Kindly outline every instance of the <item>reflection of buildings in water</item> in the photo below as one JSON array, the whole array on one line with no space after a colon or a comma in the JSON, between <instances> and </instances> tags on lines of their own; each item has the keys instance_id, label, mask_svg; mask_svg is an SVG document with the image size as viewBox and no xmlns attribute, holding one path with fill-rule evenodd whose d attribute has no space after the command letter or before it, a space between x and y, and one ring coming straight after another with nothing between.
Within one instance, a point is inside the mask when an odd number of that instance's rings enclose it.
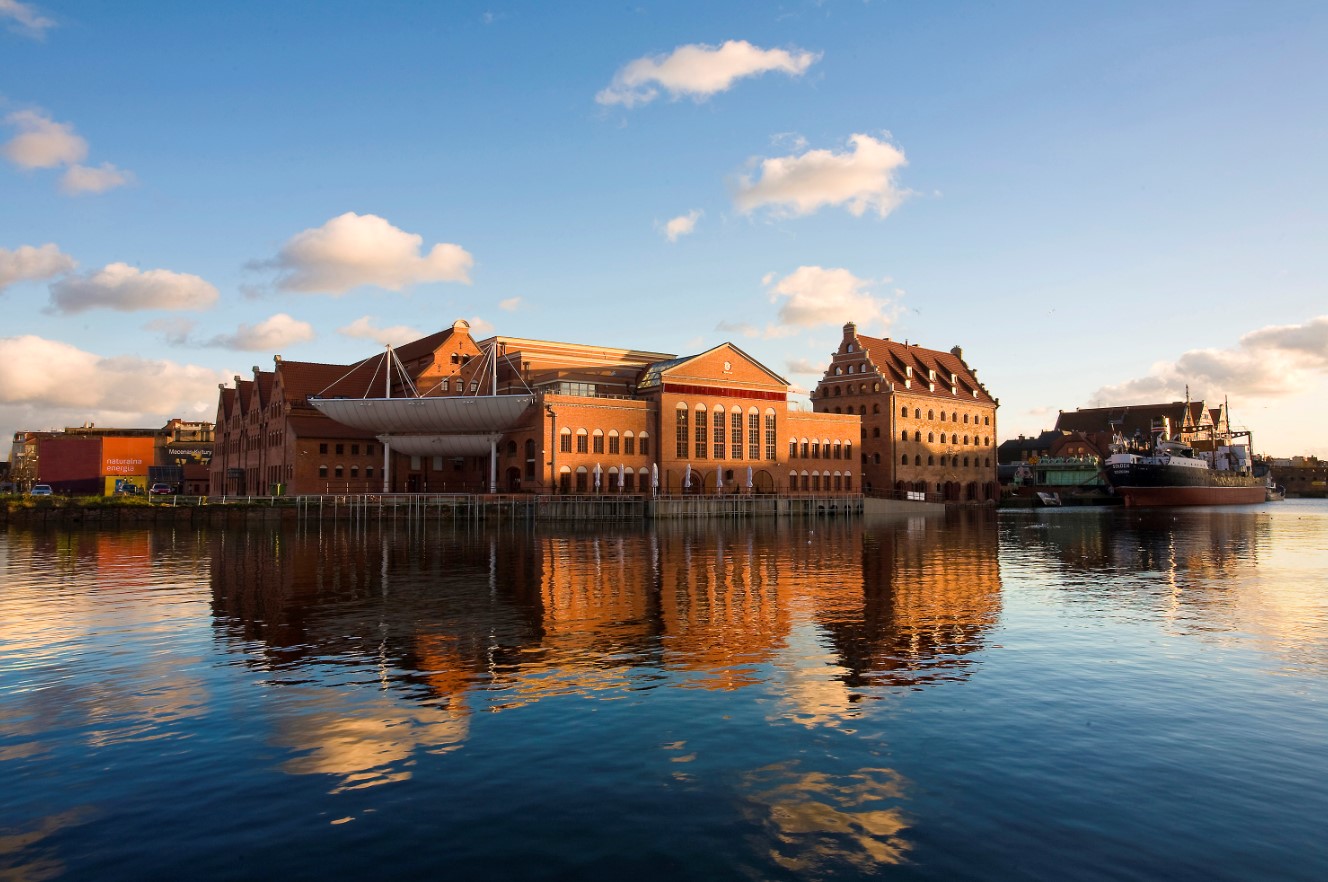
<instances>
[{"instance_id":1,"label":"reflection of buildings in water","mask_svg":"<svg viewBox=\"0 0 1328 882\"><path fill-rule=\"evenodd\" d=\"M838 774L819 771L802 771L796 761L776 764L747 773L743 782L747 795L747 815L770 833L771 860L789 871L807 877L836 876L846 872L873 875L883 866L903 862L910 846L904 835L909 825L900 805L904 799L905 781L898 773L888 769L864 768Z\"/></svg>"},{"instance_id":2,"label":"reflection of buildings in water","mask_svg":"<svg viewBox=\"0 0 1328 882\"><path fill-rule=\"evenodd\" d=\"M861 573L857 582L823 582L817 586L816 622L827 632L846 670L846 686L918 686L942 680L967 677L972 661L969 656L983 647L985 634L996 625L1001 609L1001 581L998 557L998 534L994 513L986 509L951 512L946 518L916 518L867 526L860 537Z\"/></svg>"},{"instance_id":3,"label":"reflection of buildings in water","mask_svg":"<svg viewBox=\"0 0 1328 882\"><path fill-rule=\"evenodd\" d=\"M10 829L0 834L0 878L17 882L33 882L60 878L66 875L67 867L61 859L57 845L46 843L50 839L96 819L101 813L89 805L27 821L22 827Z\"/></svg>"},{"instance_id":4,"label":"reflection of buildings in water","mask_svg":"<svg viewBox=\"0 0 1328 882\"><path fill-rule=\"evenodd\" d=\"M5 590L0 593L0 641L7 657L23 661L11 674L24 685L9 694L1 720L8 736L0 750L0 761L35 756L52 749L38 739L55 728L80 732L89 749L159 738L181 720L201 716L206 704L204 684L187 672L201 664L201 658L182 653L195 618L193 602L199 589L202 552L191 535L149 530L103 531L11 532L6 543ZM128 632L145 646L122 642Z\"/></svg>"}]
</instances>

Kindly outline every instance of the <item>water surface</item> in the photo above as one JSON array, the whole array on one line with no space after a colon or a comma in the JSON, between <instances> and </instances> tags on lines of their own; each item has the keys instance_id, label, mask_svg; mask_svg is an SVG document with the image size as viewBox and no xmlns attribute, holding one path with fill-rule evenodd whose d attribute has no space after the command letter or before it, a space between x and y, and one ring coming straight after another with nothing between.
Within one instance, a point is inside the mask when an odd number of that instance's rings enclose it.
<instances>
[{"instance_id":1,"label":"water surface","mask_svg":"<svg viewBox=\"0 0 1328 882\"><path fill-rule=\"evenodd\" d=\"M967 511L871 522L822 520L577 529L394 523L200 530L0 533L0 879L370 879L436 877L511 879L1328 879L1323 823L1328 803L1328 504L1291 500L1270 506L1181 510Z\"/></svg>"}]
</instances>

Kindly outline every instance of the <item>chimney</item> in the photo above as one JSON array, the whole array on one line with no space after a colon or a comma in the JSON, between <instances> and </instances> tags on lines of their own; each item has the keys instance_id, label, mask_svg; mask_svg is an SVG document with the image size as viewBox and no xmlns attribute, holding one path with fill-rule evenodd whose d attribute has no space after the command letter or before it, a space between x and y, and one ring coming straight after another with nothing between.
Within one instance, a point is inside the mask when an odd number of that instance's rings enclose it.
<instances>
[{"instance_id":1,"label":"chimney","mask_svg":"<svg viewBox=\"0 0 1328 882\"><path fill-rule=\"evenodd\" d=\"M950 351L950 353L961 361L963 360L963 351L960 346L956 345Z\"/></svg>"}]
</instances>

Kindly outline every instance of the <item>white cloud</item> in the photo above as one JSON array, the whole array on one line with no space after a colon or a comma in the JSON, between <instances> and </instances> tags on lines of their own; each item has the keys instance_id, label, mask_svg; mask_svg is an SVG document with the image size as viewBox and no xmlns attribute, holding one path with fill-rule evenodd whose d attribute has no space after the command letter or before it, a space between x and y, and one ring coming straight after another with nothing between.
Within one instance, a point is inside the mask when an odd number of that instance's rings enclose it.
<instances>
[{"instance_id":1,"label":"white cloud","mask_svg":"<svg viewBox=\"0 0 1328 882\"><path fill-rule=\"evenodd\" d=\"M480 338L491 335L494 331L495 327L491 322L479 317L473 317L468 320L472 336L476 338Z\"/></svg>"},{"instance_id":2,"label":"white cloud","mask_svg":"<svg viewBox=\"0 0 1328 882\"><path fill-rule=\"evenodd\" d=\"M817 364L806 358L795 358L786 361L786 368L789 373L797 375L807 375L820 376L825 373L825 368L824 364Z\"/></svg>"},{"instance_id":3,"label":"white cloud","mask_svg":"<svg viewBox=\"0 0 1328 882\"><path fill-rule=\"evenodd\" d=\"M338 329L338 333L349 338L371 340L383 346L389 345L398 346L426 336L420 329L402 325L380 328L374 327L370 316L362 316L348 325Z\"/></svg>"},{"instance_id":4,"label":"white cloud","mask_svg":"<svg viewBox=\"0 0 1328 882\"><path fill-rule=\"evenodd\" d=\"M144 326L145 329L161 335L162 339L169 345L178 346L188 345L190 336L197 324L194 320L178 317L164 317L147 322Z\"/></svg>"},{"instance_id":5,"label":"white cloud","mask_svg":"<svg viewBox=\"0 0 1328 882\"><path fill-rule=\"evenodd\" d=\"M24 169L51 168L80 162L87 156L88 143L75 133L72 124L55 122L43 113L32 110L24 110L9 114L4 121L20 130L19 134L4 145L3 154L14 164Z\"/></svg>"},{"instance_id":6,"label":"white cloud","mask_svg":"<svg viewBox=\"0 0 1328 882\"><path fill-rule=\"evenodd\" d=\"M691 234L694 230L697 221L702 215L701 210L693 210L687 214L673 218L664 225L664 233L669 242L675 242L682 236Z\"/></svg>"},{"instance_id":7,"label":"white cloud","mask_svg":"<svg viewBox=\"0 0 1328 882\"><path fill-rule=\"evenodd\" d=\"M170 417L216 413L217 385L231 378L224 372L174 362L130 356L105 357L78 349L72 345L31 335L20 336L0 339L0 405L25 405L53 411L61 410L76 412L80 421L95 412L160 417L159 423Z\"/></svg>"},{"instance_id":8,"label":"white cloud","mask_svg":"<svg viewBox=\"0 0 1328 882\"><path fill-rule=\"evenodd\" d=\"M238 350L271 352L292 345L313 340L316 336L313 328L309 323L297 320L285 313L279 313L255 324L240 324L234 334L219 335L211 339L207 345Z\"/></svg>"},{"instance_id":9,"label":"white cloud","mask_svg":"<svg viewBox=\"0 0 1328 882\"><path fill-rule=\"evenodd\" d=\"M323 226L298 233L284 245L274 260L257 263L257 267L274 267L283 272L276 282L282 290L339 294L363 285L371 285L395 291L416 284L435 281L470 282L468 273L473 264L473 257L459 245L443 243L434 245L426 255L420 255L423 237L400 230L381 217L348 212L326 222Z\"/></svg>"},{"instance_id":10,"label":"white cloud","mask_svg":"<svg viewBox=\"0 0 1328 882\"><path fill-rule=\"evenodd\" d=\"M61 188L66 194L75 195L86 193L100 193L127 184L133 180L132 174L116 167L110 163L104 163L96 168L80 165L73 165L67 169L61 180Z\"/></svg>"},{"instance_id":11,"label":"white cloud","mask_svg":"<svg viewBox=\"0 0 1328 882\"><path fill-rule=\"evenodd\" d=\"M55 21L40 14L33 5L14 0L0 0L0 20L8 20L12 23L9 29L39 39L43 38L46 30L55 27Z\"/></svg>"},{"instance_id":12,"label":"white cloud","mask_svg":"<svg viewBox=\"0 0 1328 882\"><path fill-rule=\"evenodd\" d=\"M52 305L58 312L72 314L96 308L107 308L124 312L155 309L172 310L206 309L218 299L218 290L198 276L160 269L141 271L124 263L112 263L99 271L66 278L50 285Z\"/></svg>"},{"instance_id":13,"label":"white cloud","mask_svg":"<svg viewBox=\"0 0 1328 882\"><path fill-rule=\"evenodd\" d=\"M498 305L500 309L506 312L516 312L522 304L522 298L518 296L501 300Z\"/></svg>"},{"instance_id":14,"label":"white cloud","mask_svg":"<svg viewBox=\"0 0 1328 882\"><path fill-rule=\"evenodd\" d=\"M870 209L885 218L908 194L896 186L893 173L907 163L903 152L889 142L861 134L855 134L849 138L850 151L838 153L827 150L809 150L800 154L759 160L759 175L756 180L746 175L740 179L734 201L741 212L748 213L769 205L780 213L792 216L812 214L824 206L845 205L852 215L860 216Z\"/></svg>"},{"instance_id":15,"label":"white cloud","mask_svg":"<svg viewBox=\"0 0 1328 882\"><path fill-rule=\"evenodd\" d=\"M870 290L875 281L856 277L846 269L815 266L803 266L779 280L768 274L764 279L771 301L780 303L778 318L781 328L768 330L767 336L780 336L799 328L808 328L823 325L840 325L852 321L863 327L877 322L887 328L894 318L893 304L886 298L873 295Z\"/></svg>"},{"instance_id":16,"label":"white cloud","mask_svg":"<svg viewBox=\"0 0 1328 882\"><path fill-rule=\"evenodd\" d=\"M19 281L47 279L73 270L76 264L73 258L61 252L55 244L49 243L38 247L23 245L12 252L0 247L0 291Z\"/></svg>"},{"instance_id":17,"label":"white cloud","mask_svg":"<svg viewBox=\"0 0 1328 882\"><path fill-rule=\"evenodd\" d=\"M776 71L799 77L820 58L819 54L800 50L762 49L747 42L730 40L718 47L702 44L691 44L678 47L670 54L644 57L631 61L615 74L611 85L597 94L596 101L604 106L620 105L629 108L654 101L662 87L675 100L685 96L701 102L714 94L728 90L740 79Z\"/></svg>"},{"instance_id":18,"label":"white cloud","mask_svg":"<svg viewBox=\"0 0 1328 882\"><path fill-rule=\"evenodd\" d=\"M1245 334L1234 347L1225 349L1199 349L1186 351L1174 361L1165 361L1154 364L1149 374L1117 385L1100 388L1091 398L1095 406L1140 403L1159 400L1180 400L1188 384L1193 398L1213 399L1221 393L1246 399L1292 396L1304 392L1311 383L1328 375L1328 315L1316 317L1300 325L1270 326Z\"/></svg>"}]
</instances>

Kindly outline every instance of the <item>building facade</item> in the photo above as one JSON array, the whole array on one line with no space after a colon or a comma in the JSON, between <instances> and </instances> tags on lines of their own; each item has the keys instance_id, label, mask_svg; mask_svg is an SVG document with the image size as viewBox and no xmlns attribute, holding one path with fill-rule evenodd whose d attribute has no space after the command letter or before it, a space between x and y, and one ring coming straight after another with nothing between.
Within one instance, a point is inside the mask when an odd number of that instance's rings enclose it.
<instances>
[{"instance_id":1,"label":"building facade","mask_svg":"<svg viewBox=\"0 0 1328 882\"><path fill-rule=\"evenodd\" d=\"M212 472L214 491L231 495L261 493L480 492L609 493L857 492L861 485L855 450L860 432L858 415L804 412L789 406L789 383L730 342L692 356L500 336L474 342L467 323L459 320L446 330L353 365L323 365L274 359L274 367L220 388ZM433 456L395 453L376 434L325 417L309 399L389 397L396 398L528 394L532 403L493 440L495 456L447 453Z\"/></svg>"},{"instance_id":2,"label":"building facade","mask_svg":"<svg viewBox=\"0 0 1328 882\"><path fill-rule=\"evenodd\" d=\"M859 334L855 324L849 323L822 379L811 395L816 413L857 414L861 421L860 464L864 490L874 493L926 492L951 501L985 502L998 499L996 443L998 400L991 396L957 346L948 352L927 349L913 344Z\"/></svg>"}]
</instances>

